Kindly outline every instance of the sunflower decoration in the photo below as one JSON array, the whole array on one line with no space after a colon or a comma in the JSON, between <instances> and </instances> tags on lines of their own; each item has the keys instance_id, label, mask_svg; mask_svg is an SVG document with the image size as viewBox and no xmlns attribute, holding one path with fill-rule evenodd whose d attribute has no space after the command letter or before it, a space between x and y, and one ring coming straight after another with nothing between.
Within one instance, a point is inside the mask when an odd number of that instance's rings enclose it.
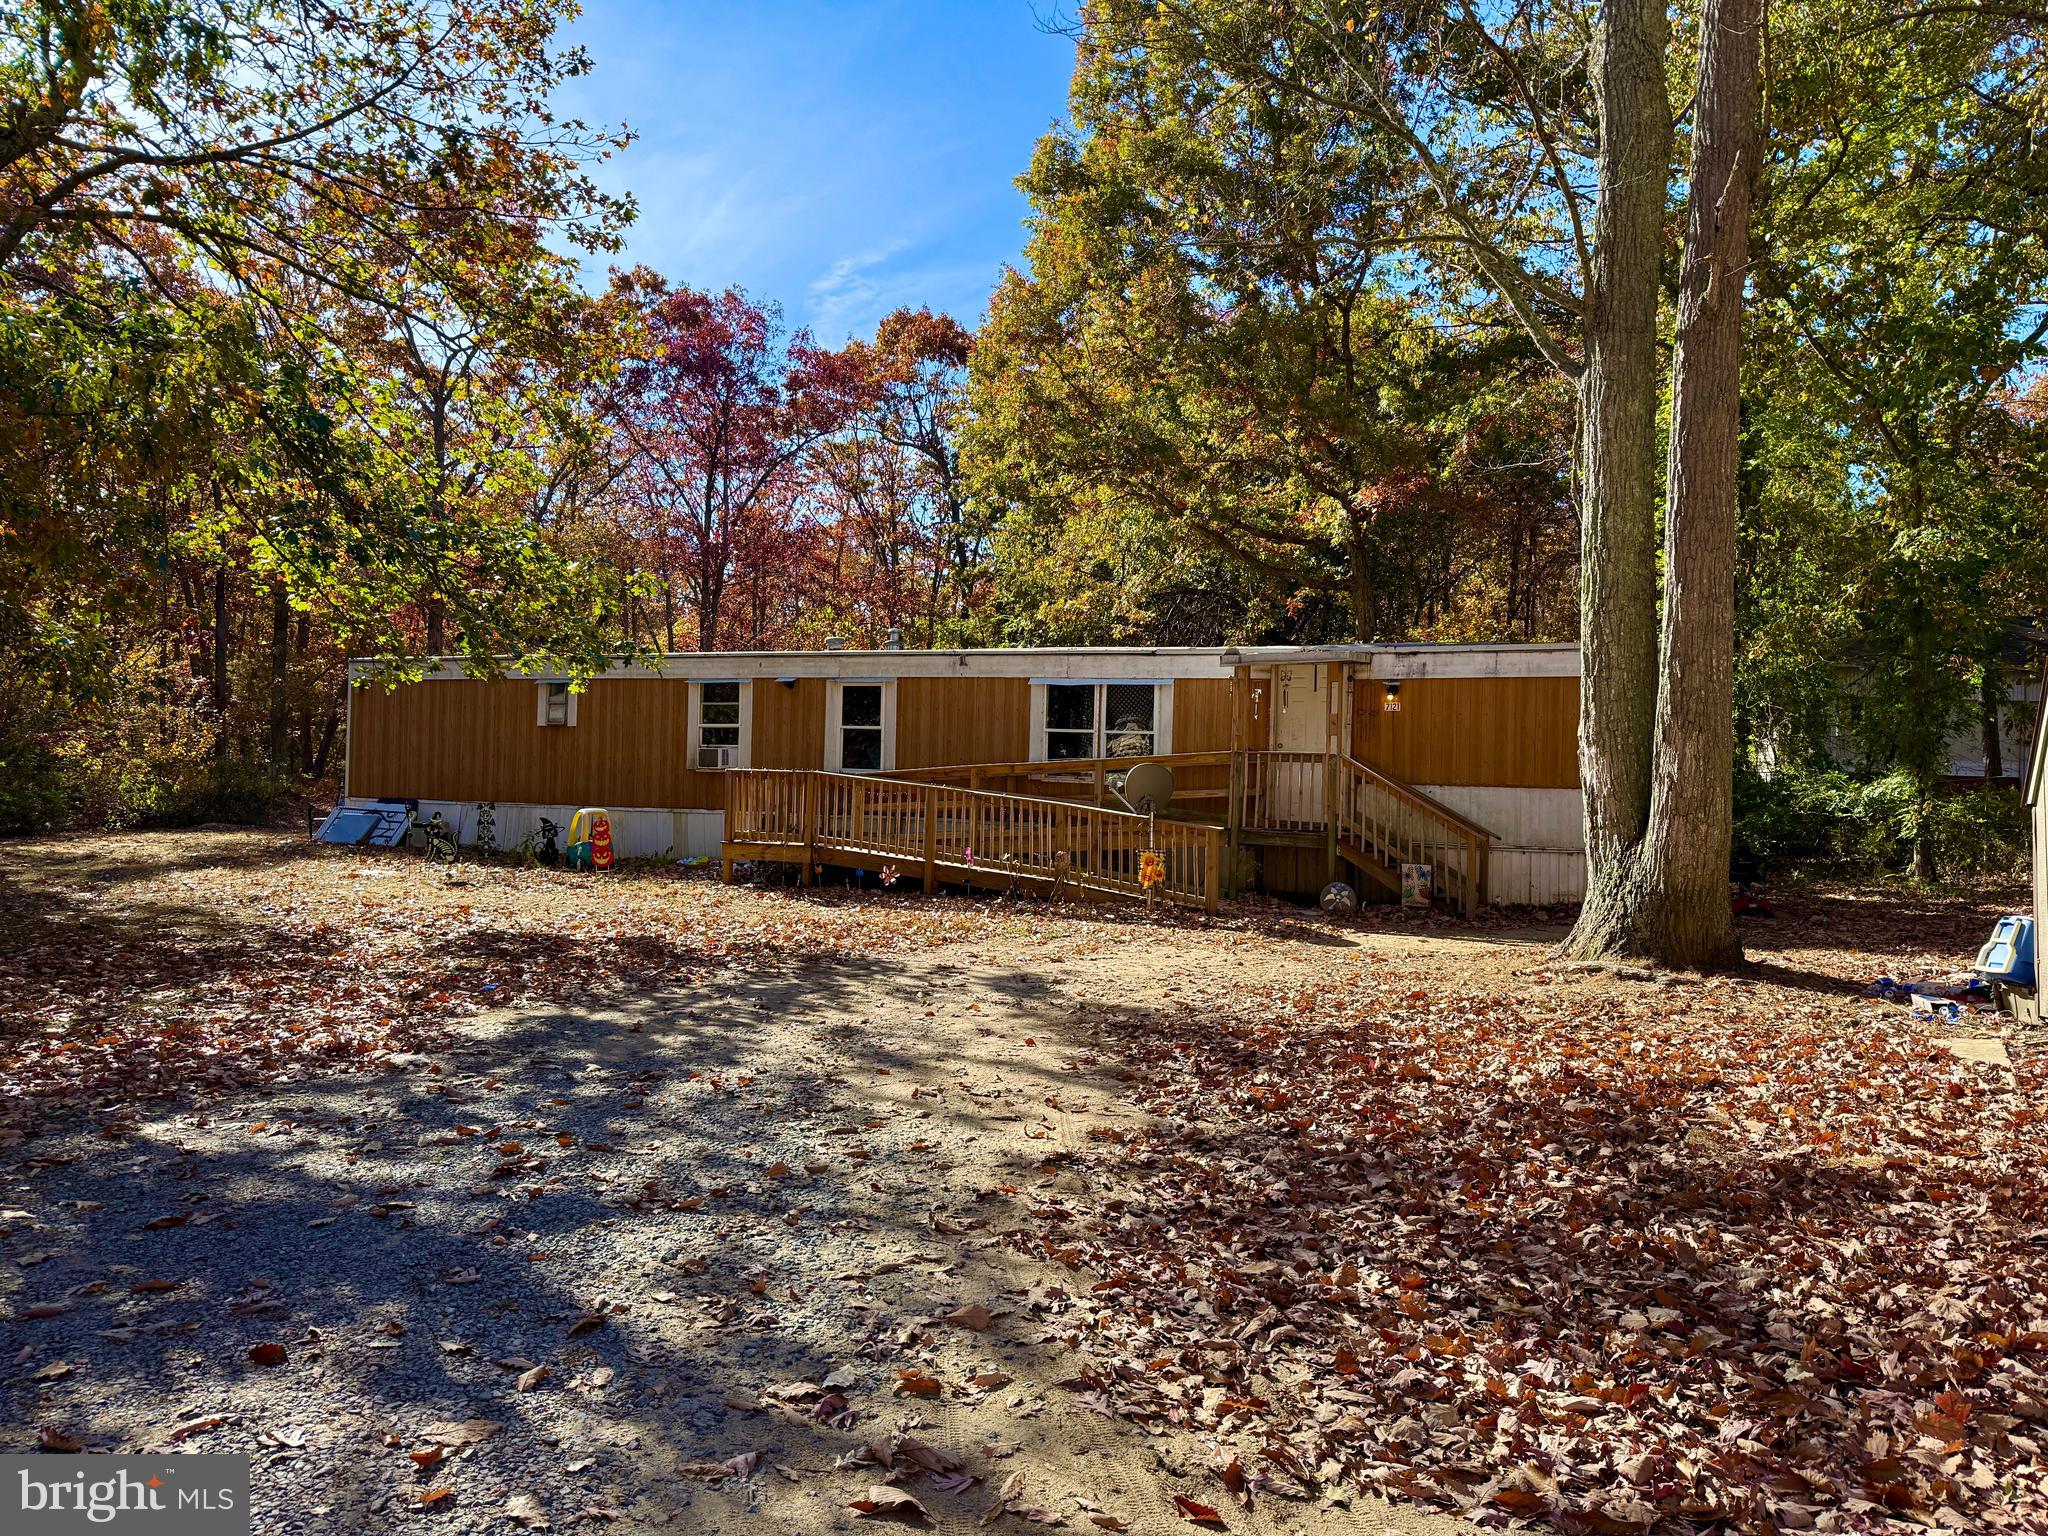
<instances>
[{"instance_id":1,"label":"sunflower decoration","mask_svg":"<svg viewBox=\"0 0 2048 1536\"><path fill-rule=\"evenodd\" d=\"M1148 894L1155 893L1166 881L1166 867L1163 855L1156 850L1145 850L1140 853L1138 868L1138 882L1142 890Z\"/></svg>"}]
</instances>

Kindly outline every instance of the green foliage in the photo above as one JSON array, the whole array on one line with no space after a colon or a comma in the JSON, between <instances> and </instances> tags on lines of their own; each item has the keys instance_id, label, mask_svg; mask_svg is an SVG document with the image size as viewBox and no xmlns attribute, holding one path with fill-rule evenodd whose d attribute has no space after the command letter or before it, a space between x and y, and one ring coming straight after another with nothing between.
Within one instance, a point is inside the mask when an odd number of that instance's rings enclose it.
<instances>
[{"instance_id":1,"label":"green foliage","mask_svg":"<svg viewBox=\"0 0 2048 1536\"><path fill-rule=\"evenodd\" d=\"M1932 845L1941 877L1957 881L2013 878L2029 867L2028 811L2016 790L1999 786L1926 793L1911 774L1897 771L1870 778L1835 769L1780 768L1766 778L1744 764L1735 777L1735 847L1776 869L1803 866L1816 872L1858 877L1909 873L1921 843Z\"/></svg>"},{"instance_id":2,"label":"green foliage","mask_svg":"<svg viewBox=\"0 0 2048 1536\"><path fill-rule=\"evenodd\" d=\"M0 832L18 832L77 827L107 830L216 821L269 823L302 788L299 780L252 755L219 752L214 720L193 683L163 669L160 656L145 651L123 657L100 691L91 699L67 700L46 687L32 700L18 684L8 689L10 708L0 732Z\"/></svg>"},{"instance_id":3,"label":"green foliage","mask_svg":"<svg viewBox=\"0 0 2048 1536\"><path fill-rule=\"evenodd\" d=\"M1763 229L1745 391L1744 557L1741 578L1741 710L1752 738L1813 761L1838 738L1872 766L1905 774L1925 804L1946 768L1949 736L1972 726L1981 693L2003 694L2013 626L2037 617L2048 585L2048 420L2026 392L2048 349L2048 171L2028 119L2040 102L2048 55L2038 34L1992 11L1963 8L1915 25L1887 24L1880 8L1825 4L1773 12L1773 147L1759 219Z\"/></svg>"},{"instance_id":4,"label":"green foliage","mask_svg":"<svg viewBox=\"0 0 2048 1536\"><path fill-rule=\"evenodd\" d=\"M1038 639L1370 638L1376 635L1547 633L1569 620L1572 526L1563 470L1569 439L1569 396L1517 332L1433 309L1411 275L1385 258L1403 157L1367 124L1317 95L1341 72L1328 51L1305 46L1272 68L1308 77L1276 84L1229 54L1271 20L1264 10L1220 1L1172 9L1117 3L1092 9L1071 98L1075 128L1045 138L1023 183L1036 211L1026 271L1004 279L976 348L963 465L976 501L1004 509L994 546L1005 635Z\"/></svg>"}]
</instances>

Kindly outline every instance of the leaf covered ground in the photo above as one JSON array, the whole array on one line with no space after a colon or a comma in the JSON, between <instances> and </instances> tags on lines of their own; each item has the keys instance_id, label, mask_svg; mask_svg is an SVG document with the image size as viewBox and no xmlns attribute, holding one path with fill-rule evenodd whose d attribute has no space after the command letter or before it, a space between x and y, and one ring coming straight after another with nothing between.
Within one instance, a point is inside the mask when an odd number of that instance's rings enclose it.
<instances>
[{"instance_id":1,"label":"leaf covered ground","mask_svg":"<svg viewBox=\"0 0 2048 1536\"><path fill-rule=\"evenodd\" d=\"M263 1532L576 1527L829 1530L882 1520L960 1528L1455 1530L1458 1523L1575 1531L2037 1529L2048 1523L2048 1299L2040 1078L2026 1048L2011 1068L1961 1059L1862 984L1953 968L1982 938L1998 905L1858 892L1795 892L1736 978L1642 980L1552 967L1542 914L1498 914L1477 925L1376 910L1350 925L1265 906L1210 920L911 895L731 890L664 872L597 878L468 868L450 884L403 857L341 854L266 834L201 834L16 843L0 889L0 1164L11 1450L175 1446L254 1454Z\"/></svg>"}]
</instances>

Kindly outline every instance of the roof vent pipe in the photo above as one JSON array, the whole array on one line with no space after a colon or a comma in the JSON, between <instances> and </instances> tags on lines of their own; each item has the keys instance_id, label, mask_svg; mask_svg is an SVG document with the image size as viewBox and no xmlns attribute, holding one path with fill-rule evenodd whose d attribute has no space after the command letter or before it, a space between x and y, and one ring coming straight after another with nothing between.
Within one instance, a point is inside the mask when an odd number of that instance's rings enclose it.
<instances>
[{"instance_id":1,"label":"roof vent pipe","mask_svg":"<svg viewBox=\"0 0 2048 1536\"><path fill-rule=\"evenodd\" d=\"M897 627L892 627L887 631L884 648L893 651L901 651L904 647L902 630Z\"/></svg>"},{"instance_id":2,"label":"roof vent pipe","mask_svg":"<svg viewBox=\"0 0 2048 1536\"><path fill-rule=\"evenodd\" d=\"M825 638L825 650L830 651L843 651L846 647L846 642L843 636L832 635Z\"/></svg>"}]
</instances>

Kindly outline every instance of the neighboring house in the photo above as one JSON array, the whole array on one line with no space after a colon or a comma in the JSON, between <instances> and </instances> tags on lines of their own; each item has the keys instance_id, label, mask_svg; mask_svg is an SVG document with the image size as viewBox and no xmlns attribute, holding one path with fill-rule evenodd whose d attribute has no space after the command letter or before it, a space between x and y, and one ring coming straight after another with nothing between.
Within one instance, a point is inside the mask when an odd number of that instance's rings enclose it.
<instances>
[{"instance_id":1,"label":"neighboring house","mask_svg":"<svg viewBox=\"0 0 2048 1536\"><path fill-rule=\"evenodd\" d=\"M479 802L494 802L497 840L514 844L543 815L563 824L578 805L609 808L620 855L778 856L759 832L765 768L864 780L858 815L916 814L907 788L893 799L876 785L941 785L1003 797L1009 845L989 831L982 841L1017 860L1049 858L1050 824L1027 832L1028 809L1051 801L1114 807L1113 775L1144 759L1162 760L1175 776L1170 818L1207 831L1211 854L1188 853L1189 873L1206 856L1209 893L1255 883L1275 892L1314 893L1343 860L1392 891L1409 859L1438 864L1438 890L1470 904L1576 901L1585 888L1576 751L1579 657L1576 645L1393 645L1307 647L825 651L668 655L657 667L617 667L578 690L563 676L472 680L455 661L424 681L386 688L372 663L353 664L345 793L353 799L416 799L422 816L438 810L470 840Z\"/></svg>"},{"instance_id":2,"label":"neighboring house","mask_svg":"<svg viewBox=\"0 0 2048 1536\"><path fill-rule=\"evenodd\" d=\"M1948 743L1948 777L1958 780L1973 781L1989 778L2007 786L2023 782L2027 773L2029 744L2044 691L2038 678L2011 683L1999 713L2000 750L1996 774L1987 774L1986 735L1982 721L1953 735Z\"/></svg>"}]
</instances>

